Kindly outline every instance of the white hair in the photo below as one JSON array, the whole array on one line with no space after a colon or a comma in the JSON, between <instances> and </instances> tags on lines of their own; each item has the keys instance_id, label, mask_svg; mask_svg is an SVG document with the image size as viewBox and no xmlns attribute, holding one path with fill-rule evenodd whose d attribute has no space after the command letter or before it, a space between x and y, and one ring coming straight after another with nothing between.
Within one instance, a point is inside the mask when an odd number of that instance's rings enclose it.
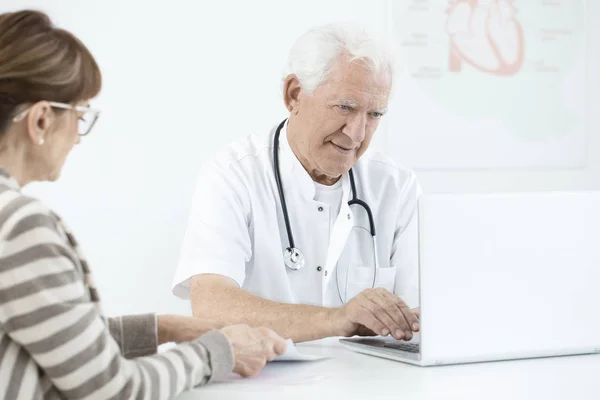
<instances>
[{"instance_id":1,"label":"white hair","mask_svg":"<svg viewBox=\"0 0 600 400\"><path fill-rule=\"evenodd\" d=\"M335 61L342 55L348 56L348 61L361 60L376 74L388 70L392 75L392 82L396 66L393 48L389 40L383 36L378 36L368 30L361 24L354 22L340 22L314 27L299 37L292 47L289 55L288 64L283 79L292 74L296 75L303 89L311 94L324 82L335 65Z\"/></svg>"}]
</instances>

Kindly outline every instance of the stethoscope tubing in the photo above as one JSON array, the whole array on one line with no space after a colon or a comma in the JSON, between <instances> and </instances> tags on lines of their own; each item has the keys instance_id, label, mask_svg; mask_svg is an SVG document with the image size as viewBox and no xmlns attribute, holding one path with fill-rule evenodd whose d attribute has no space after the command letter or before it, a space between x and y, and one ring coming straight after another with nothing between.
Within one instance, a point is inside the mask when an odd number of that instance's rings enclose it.
<instances>
[{"instance_id":1,"label":"stethoscope tubing","mask_svg":"<svg viewBox=\"0 0 600 400\"><path fill-rule=\"evenodd\" d=\"M299 263L304 260L299 260L303 253L296 248L290 221L281 178L279 166L279 140L280 132L287 120L286 118L279 125L274 135L273 164L273 169L281 205L288 241L288 246L284 251L284 259L287 267L292 270L296 270L300 269ZM364 208L368 216L370 232L372 238L374 257L374 270L372 287L375 286L378 265L378 261L376 241L376 233L374 219L372 211L368 204L364 201L357 198L357 193L353 170L349 169L349 177L352 197L348 204L349 206L358 205ZM336 271L336 281L338 288L338 294L342 303L344 303L339 290L339 282L337 282L337 269ZM290 255L289 260L295 266L290 266L285 256Z\"/></svg>"}]
</instances>

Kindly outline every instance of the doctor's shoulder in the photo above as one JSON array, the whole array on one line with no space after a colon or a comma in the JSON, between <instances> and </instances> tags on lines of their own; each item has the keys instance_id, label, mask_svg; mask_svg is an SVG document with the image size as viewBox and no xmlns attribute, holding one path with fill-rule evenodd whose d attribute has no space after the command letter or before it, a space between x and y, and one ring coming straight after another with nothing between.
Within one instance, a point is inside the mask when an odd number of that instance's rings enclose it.
<instances>
[{"instance_id":1,"label":"doctor's shoulder","mask_svg":"<svg viewBox=\"0 0 600 400\"><path fill-rule=\"evenodd\" d=\"M216 151L213 155L208 157L202 164L198 178L198 183L202 182L204 184L211 182L221 181L219 187L224 183L236 192L244 191L247 192L251 186L255 186L257 179L261 179L265 165L269 165L268 159L271 148L269 140L262 135L249 135L237 139L229 143Z\"/></svg>"},{"instance_id":2,"label":"doctor's shoulder","mask_svg":"<svg viewBox=\"0 0 600 400\"><path fill-rule=\"evenodd\" d=\"M265 135L253 134L233 140L219 149L203 163L202 167L215 167L223 169L225 171L233 171L240 168L246 169L254 164L260 164L264 156L268 157L271 147L268 139Z\"/></svg>"},{"instance_id":3,"label":"doctor's shoulder","mask_svg":"<svg viewBox=\"0 0 600 400\"><path fill-rule=\"evenodd\" d=\"M367 179L371 181L386 182L392 185L398 190L403 192L407 191L414 191L420 193L420 186L416 175L414 171L408 167L402 164L384 152L372 150L368 150L357 162L357 169L363 169Z\"/></svg>"}]
</instances>

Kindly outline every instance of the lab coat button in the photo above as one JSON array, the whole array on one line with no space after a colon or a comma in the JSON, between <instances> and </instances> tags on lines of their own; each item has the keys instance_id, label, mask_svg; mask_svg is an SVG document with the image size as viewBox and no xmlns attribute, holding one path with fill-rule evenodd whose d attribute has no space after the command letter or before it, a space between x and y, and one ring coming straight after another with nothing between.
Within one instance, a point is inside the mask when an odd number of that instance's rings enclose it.
<instances>
[{"instance_id":1,"label":"lab coat button","mask_svg":"<svg viewBox=\"0 0 600 400\"><path fill-rule=\"evenodd\" d=\"M317 271L320 271L318 272L322 271L322 267L321 266L317 266Z\"/></svg>"},{"instance_id":2,"label":"lab coat button","mask_svg":"<svg viewBox=\"0 0 600 400\"><path fill-rule=\"evenodd\" d=\"M328 275L328 271L326 270L324 274L326 277Z\"/></svg>"},{"instance_id":3,"label":"lab coat button","mask_svg":"<svg viewBox=\"0 0 600 400\"><path fill-rule=\"evenodd\" d=\"M323 211L323 207L321 206L319 206L318 209L319 212L322 212Z\"/></svg>"}]
</instances>

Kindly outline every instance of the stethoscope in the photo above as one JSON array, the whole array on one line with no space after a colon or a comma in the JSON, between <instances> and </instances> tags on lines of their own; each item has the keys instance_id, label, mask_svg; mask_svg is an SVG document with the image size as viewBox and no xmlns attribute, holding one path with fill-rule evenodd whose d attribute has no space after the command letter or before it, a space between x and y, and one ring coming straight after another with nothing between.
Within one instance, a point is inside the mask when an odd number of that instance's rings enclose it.
<instances>
[{"instance_id":1,"label":"stethoscope","mask_svg":"<svg viewBox=\"0 0 600 400\"><path fill-rule=\"evenodd\" d=\"M292 231L282 185L279 167L279 140L280 132L287 120L283 120L280 124L275 132L273 153L274 163L274 173L280 199L289 245L284 249L283 254L284 262L287 268L294 271L302 269L305 265L305 257L302 251L296 247ZM377 254L376 237L375 225L372 212L368 204L364 201L357 198L357 194L353 171L351 168L348 173L351 187L352 198L348 202L348 206L357 205L363 207L368 216L370 232L372 238L374 267L372 287L376 286L375 285L377 269L379 266ZM339 288L339 281L338 283L338 293L343 304ZM337 280L337 269L336 267L336 282Z\"/></svg>"}]
</instances>

